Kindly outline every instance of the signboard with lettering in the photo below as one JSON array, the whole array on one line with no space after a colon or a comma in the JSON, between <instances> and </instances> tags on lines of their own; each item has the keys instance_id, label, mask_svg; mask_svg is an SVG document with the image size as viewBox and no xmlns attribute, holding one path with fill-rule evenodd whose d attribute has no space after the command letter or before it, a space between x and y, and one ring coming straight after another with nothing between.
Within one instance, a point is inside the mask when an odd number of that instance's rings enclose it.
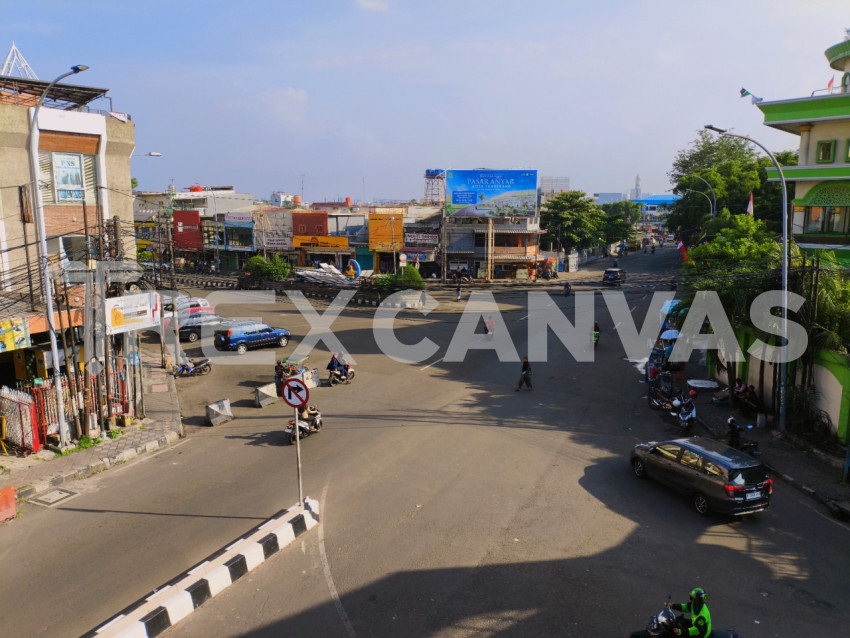
<instances>
[{"instance_id":1,"label":"signboard with lettering","mask_svg":"<svg viewBox=\"0 0 850 638\"><path fill-rule=\"evenodd\" d=\"M446 215L462 217L531 217L537 215L537 170L447 170L446 175Z\"/></svg>"},{"instance_id":2,"label":"signboard with lettering","mask_svg":"<svg viewBox=\"0 0 850 638\"><path fill-rule=\"evenodd\" d=\"M317 236L295 235L292 239L293 248L323 249L344 250L349 248L348 241L348 237L330 236Z\"/></svg>"}]
</instances>

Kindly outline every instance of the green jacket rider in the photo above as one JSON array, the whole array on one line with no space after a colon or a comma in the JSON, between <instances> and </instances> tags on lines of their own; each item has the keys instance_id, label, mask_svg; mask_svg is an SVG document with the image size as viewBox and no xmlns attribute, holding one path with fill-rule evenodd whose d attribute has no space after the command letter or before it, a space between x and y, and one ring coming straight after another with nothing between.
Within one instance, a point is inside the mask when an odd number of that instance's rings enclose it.
<instances>
[{"instance_id":1,"label":"green jacket rider","mask_svg":"<svg viewBox=\"0 0 850 638\"><path fill-rule=\"evenodd\" d=\"M697 587L690 591L690 602L683 604L671 604L670 607L675 610L690 613L691 617L687 630L687 635L702 638L709 638L711 634L711 619L709 610L706 604L707 596L704 589ZM679 629L674 629L675 633L679 635ZM684 623L689 623L686 619Z\"/></svg>"}]
</instances>

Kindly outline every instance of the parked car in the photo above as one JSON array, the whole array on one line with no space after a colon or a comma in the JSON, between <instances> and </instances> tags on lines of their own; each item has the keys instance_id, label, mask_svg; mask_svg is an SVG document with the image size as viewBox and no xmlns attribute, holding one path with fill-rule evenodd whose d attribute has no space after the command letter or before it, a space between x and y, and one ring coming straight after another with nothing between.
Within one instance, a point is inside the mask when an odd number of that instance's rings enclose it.
<instances>
[{"instance_id":1,"label":"parked car","mask_svg":"<svg viewBox=\"0 0 850 638\"><path fill-rule=\"evenodd\" d=\"M721 442L696 436L694 437L659 442L642 443L635 446L630 455L631 464L635 475L640 478L649 477L687 496L697 513L704 515L712 511L735 516L758 512L768 509L773 488L772 479L768 476L766 467L752 457Z\"/></svg>"},{"instance_id":2,"label":"parked car","mask_svg":"<svg viewBox=\"0 0 850 638\"><path fill-rule=\"evenodd\" d=\"M198 312L214 312L208 300L201 298L188 298L190 299L178 301L176 307L178 314L192 314Z\"/></svg>"},{"instance_id":3,"label":"parked car","mask_svg":"<svg viewBox=\"0 0 850 638\"><path fill-rule=\"evenodd\" d=\"M178 333L180 340L185 340L193 343L199 340L202 335L202 331L208 335L212 332L212 327L219 326L223 324L227 324L236 323L236 320L223 317L214 313L207 313L203 312L189 315L185 318L179 318L179 324Z\"/></svg>"},{"instance_id":4,"label":"parked car","mask_svg":"<svg viewBox=\"0 0 850 638\"><path fill-rule=\"evenodd\" d=\"M605 285L622 285L626 280L626 271L619 268L609 268L604 271L602 283Z\"/></svg>"},{"instance_id":5,"label":"parked car","mask_svg":"<svg viewBox=\"0 0 850 638\"><path fill-rule=\"evenodd\" d=\"M251 322L237 322L225 328L215 330L214 336L214 345L217 350L234 350L243 355L247 350L269 346L285 347L288 343L290 332L281 328L273 328L263 323Z\"/></svg>"}]
</instances>

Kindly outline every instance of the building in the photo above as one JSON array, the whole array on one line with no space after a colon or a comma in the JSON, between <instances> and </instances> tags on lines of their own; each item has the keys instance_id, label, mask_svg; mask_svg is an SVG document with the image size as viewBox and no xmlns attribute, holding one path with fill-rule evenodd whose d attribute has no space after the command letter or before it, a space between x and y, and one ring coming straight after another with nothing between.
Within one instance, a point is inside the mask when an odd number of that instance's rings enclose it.
<instances>
[{"instance_id":1,"label":"building","mask_svg":"<svg viewBox=\"0 0 850 638\"><path fill-rule=\"evenodd\" d=\"M670 193L658 195L648 195L642 198L630 200L641 205L641 220L631 220L632 224L640 221L649 226L659 226L663 224L668 212L674 203L682 198L680 195Z\"/></svg>"},{"instance_id":2,"label":"building","mask_svg":"<svg viewBox=\"0 0 850 638\"><path fill-rule=\"evenodd\" d=\"M850 250L850 40L846 39L824 51L830 68L843 74L837 86L814 92L809 96L768 102L754 100L764 115L764 125L799 136L799 165L783 167L784 180L794 186L793 215L791 222L791 231L800 247ZM767 171L769 181L779 181L778 171L771 166Z\"/></svg>"},{"instance_id":3,"label":"building","mask_svg":"<svg viewBox=\"0 0 850 638\"><path fill-rule=\"evenodd\" d=\"M54 285L42 280L38 203L31 187L33 180L39 185L48 261L61 268L67 268L70 262L87 262L91 259L124 258L135 262L133 227L130 160L135 144L134 124L129 114L97 109L93 107L105 98L107 89L2 75L0 79L0 320L26 324L20 338L7 343L0 354L0 369L9 370L11 351L47 341L47 332L45 284ZM71 286L68 302L73 306L83 306L82 289ZM30 136L30 122L41 97L44 101L38 112L37 123ZM37 153L36 176L31 175L30 153ZM82 314L74 314L73 325L80 325ZM9 382L9 375L1 376L0 383ZM57 283L74 283L58 277Z\"/></svg>"},{"instance_id":4,"label":"building","mask_svg":"<svg viewBox=\"0 0 850 638\"><path fill-rule=\"evenodd\" d=\"M622 193L606 192L608 193L594 193L593 196L595 199L597 204L601 206L605 204L609 204L628 200L626 194Z\"/></svg>"}]
</instances>

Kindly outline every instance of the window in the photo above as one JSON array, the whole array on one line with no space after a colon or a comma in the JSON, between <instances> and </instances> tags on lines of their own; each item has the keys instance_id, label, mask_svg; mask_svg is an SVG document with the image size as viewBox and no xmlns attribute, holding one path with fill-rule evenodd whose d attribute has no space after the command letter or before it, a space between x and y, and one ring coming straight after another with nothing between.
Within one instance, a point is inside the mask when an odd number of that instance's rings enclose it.
<instances>
[{"instance_id":1,"label":"window","mask_svg":"<svg viewBox=\"0 0 850 638\"><path fill-rule=\"evenodd\" d=\"M706 460L704 465L704 469L706 473L712 476L722 476L723 472L721 467L710 461Z\"/></svg>"},{"instance_id":2,"label":"window","mask_svg":"<svg viewBox=\"0 0 850 638\"><path fill-rule=\"evenodd\" d=\"M299 224L298 229L298 233L303 235L306 234L306 224Z\"/></svg>"},{"instance_id":3,"label":"window","mask_svg":"<svg viewBox=\"0 0 850 638\"><path fill-rule=\"evenodd\" d=\"M844 161L846 162L850 162L850 139L846 139L848 140L845 140L845 156Z\"/></svg>"},{"instance_id":4,"label":"window","mask_svg":"<svg viewBox=\"0 0 850 638\"><path fill-rule=\"evenodd\" d=\"M90 203L96 202L97 171L95 155L78 153L42 151L39 154L39 168L43 204L48 205L64 203L73 204L78 204L85 200Z\"/></svg>"},{"instance_id":5,"label":"window","mask_svg":"<svg viewBox=\"0 0 850 638\"><path fill-rule=\"evenodd\" d=\"M832 163L834 159L836 140L823 140L817 142L816 161L818 163Z\"/></svg>"},{"instance_id":6,"label":"window","mask_svg":"<svg viewBox=\"0 0 850 638\"><path fill-rule=\"evenodd\" d=\"M680 446L673 444L664 444L656 447L655 450L659 455L663 457L671 460L675 460L678 456L681 449Z\"/></svg>"},{"instance_id":7,"label":"window","mask_svg":"<svg viewBox=\"0 0 850 638\"><path fill-rule=\"evenodd\" d=\"M681 464L694 469L700 469L702 458L696 453L688 449L684 449L680 462Z\"/></svg>"},{"instance_id":8,"label":"window","mask_svg":"<svg viewBox=\"0 0 850 638\"><path fill-rule=\"evenodd\" d=\"M824 209L825 208L813 206L806 209L804 228L804 233L819 233L823 231Z\"/></svg>"}]
</instances>

